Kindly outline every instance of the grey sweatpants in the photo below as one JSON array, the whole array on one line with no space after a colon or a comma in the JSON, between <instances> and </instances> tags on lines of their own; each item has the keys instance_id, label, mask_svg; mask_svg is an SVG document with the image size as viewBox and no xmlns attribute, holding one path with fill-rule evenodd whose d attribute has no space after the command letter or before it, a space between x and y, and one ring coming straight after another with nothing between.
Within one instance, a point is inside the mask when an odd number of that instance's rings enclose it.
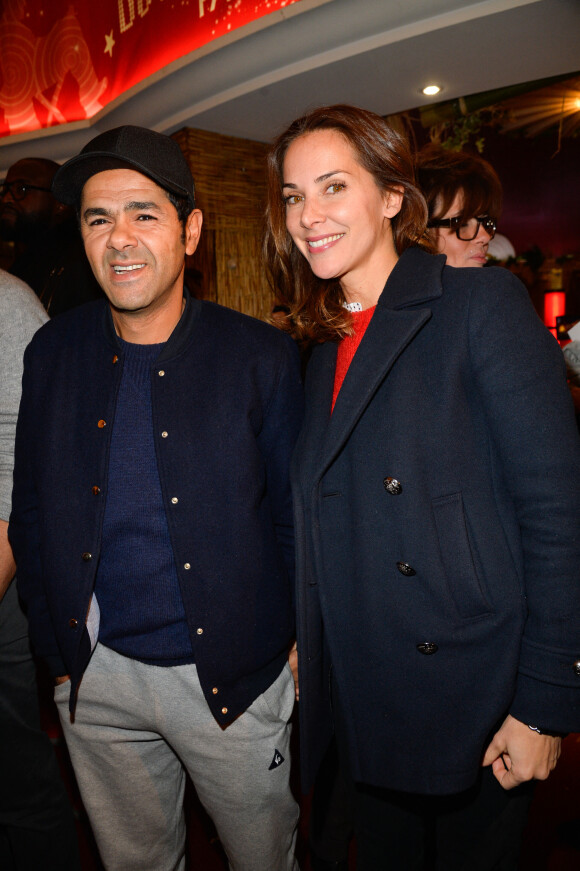
<instances>
[{"instance_id":1,"label":"grey sweatpants","mask_svg":"<svg viewBox=\"0 0 580 871\"><path fill-rule=\"evenodd\" d=\"M190 775L200 799L215 824L232 871L297 871L294 855L298 809L289 789L290 754L289 749L290 727L288 721L293 708L294 684L288 665L276 680L241 716L223 730L213 718L202 693L195 666L158 667L127 659L98 643L79 689L74 723L70 722L68 711L69 683L56 687L55 698L80 791L107 871L184 871L185 831L183 800L186 770Z\"/></svg>"}]
</instances>

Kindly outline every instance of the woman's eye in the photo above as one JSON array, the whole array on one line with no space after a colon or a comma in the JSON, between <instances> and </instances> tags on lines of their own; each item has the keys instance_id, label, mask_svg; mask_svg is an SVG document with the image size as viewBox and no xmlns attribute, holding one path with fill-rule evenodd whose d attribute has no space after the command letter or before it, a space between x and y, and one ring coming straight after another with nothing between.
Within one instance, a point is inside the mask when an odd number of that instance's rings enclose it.
<instances>
[{"instance_id":1,"label":"woman's eye","mask_svg":"<svg viewBox=\"0 0 580 871\"><path fill-rule=\"evenodd\" d=\"M296 194L290 194L284 198L285 200L286 205L294 205L302 201L302 197L300 195Z\"/></svg>"},{"instance_id":2,"label":"woman's eye","mask_svg":"<svg viewBox=\"0 0 580 871\"><path fill-rule=\"evenodd\" d=\"M344 183L338 182L334 182L329 186L328 190L331 194L335 194L345 189L346 185Z\"/></svg>"}]
</instances>

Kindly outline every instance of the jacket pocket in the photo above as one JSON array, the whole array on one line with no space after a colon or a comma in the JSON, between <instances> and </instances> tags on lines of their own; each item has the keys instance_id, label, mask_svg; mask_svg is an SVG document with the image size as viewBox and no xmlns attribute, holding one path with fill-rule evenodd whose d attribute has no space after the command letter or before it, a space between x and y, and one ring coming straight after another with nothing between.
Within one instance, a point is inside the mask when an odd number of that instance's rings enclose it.
<instances>
[{"instance_id":1,"label":"jacket pocket","mask_svg":"<svg viewBox=\"0 0 580 871\"><path fill-rule=\"evenodd\" d=\"M473 618L492 611L484 593L475 566L469 541L462 497L461 492L432 500L432 506L440 548L440 553L451 596L461 617L466 618Z\"/></svg>"}]
</instances>

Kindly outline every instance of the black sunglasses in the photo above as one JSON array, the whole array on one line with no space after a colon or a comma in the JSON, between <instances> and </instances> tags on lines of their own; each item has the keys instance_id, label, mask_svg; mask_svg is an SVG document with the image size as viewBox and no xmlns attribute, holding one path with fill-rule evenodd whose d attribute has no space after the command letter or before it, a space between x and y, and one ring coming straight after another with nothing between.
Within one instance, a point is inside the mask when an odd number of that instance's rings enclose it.
<instances>
[{"instance_id":1,"label":"black sunglasses","mask_svg":"<svg viewBox=\"0 0 580 871\"><path fill-rule=\"evenodd\" d=\"M479 231L480 224L492 240L496 231L496 224L495 219L488 215L481 216L465 219L458 217L431 220L428 224L428 228L449 228L454 231L458 239L465 241L471 241L476 237Z\"/></svg>"},{"instance_id":2,"label":"black sunglasses","mask_svg":"<svg viewBox=\"0 0 580 871\"><path fill-rule=\"evenodd\" d=\"M0 199L4 198L7 192L9 191L14 201L19 201L23 199L27 196L28 192L33 190L47 192L51 192L50 188L43 187L19 181L8 182L4 181L0 186Z\"/></svg>"}]
</instances>

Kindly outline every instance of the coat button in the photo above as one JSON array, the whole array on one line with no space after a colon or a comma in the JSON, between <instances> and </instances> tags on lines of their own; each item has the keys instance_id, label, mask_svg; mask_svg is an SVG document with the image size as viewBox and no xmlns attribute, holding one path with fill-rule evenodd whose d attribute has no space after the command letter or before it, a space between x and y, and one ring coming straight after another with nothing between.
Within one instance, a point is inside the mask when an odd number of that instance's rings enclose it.
<instances>
[{"instance_id":1,"label":"coat button","mask_svg":"<svg viewBox=\"0 0 580 871\"><path fill-rule=\"evenodd\" d=\"M100 493L101 492L99 487L95 485L95 486L92 487L92 491L93 495L99 495Z\"/></svg>"},{"instance_id":2,"label":"coat button","mask_svg":"<svg viewBox=\"0 0 580 871\"><path fill-rule=\"evenodd\" d=\"M212 693L215 695L219 694L218 693L218 689L217 687L213 687L212 689Z\"/></svg>"},{"instance_id":3,"label":"coat button","mask_svg":"<svg viewBox=\"0 0 580 871\"><path fill-rule=\"evenodd\" d=\"M106 422L104 419L100 419L97 424L97 425L99 428L103 428L106 426Z\"/></svg>"},{"instance_id":4,"label":"coat button","mask_svg":"<svg viewBox=\"0 0 580 871\"><path fill-rule=\"evenodd\" d=\"M165 371L163 370L159 370L158 373L159 377L163 377L165 375Z\"/></svg>"},{"instance_id":5,"label":"coat button","mask_svg":"<svg viewBox=\"0 0 580 871\"><path fill-rule=\"evenodd\" d=\"M196 630L196 631L198 635L202 635L204 630L201 627Z\"/></svg>"},{"instance_id":6,"label":"coat button","mask_svg":"<svg viewBox=\"0 0 580 871\"><path fill-rule=\"evenodd\" d=\"M92 554L88 552L84 552L82 555L82 557L83 561L87 562L91 560L92 558Z\"/></svg>"},{"instance_id":7,"label":"coat button","mask_svg":"<svg viewBox=\"0 0 580 871\"><path fill-rule=\"evenodd\" d=\"M228 709L227 707L223 707L221 710L221 712L224 716L225 715L228 713Z\"/></svg>"},{"instance_id":8,"label":"coat button","mask_svg":"<svg viewBox=\"0 0 580 871\"><path fill-rule=\"evenodd\" d=\"M163 438L167 438L168 436L168 432L166 431L162 431L161 433L161 437Z\"/></svg>"},{"instance_id":9,"label":"coat button","mask_svg":"<svg viewBox=\"0 0 580 871\"><path fill-rule=\"evenodd\" d=\"M118 362L118 355L114 354L112 359L112 363L115 364Z\"/></svg>"},{"instance_id":10,"label":"coat button","mask_svg":"<svg viewBox=\"0 0 580 871\"><path fill-rule=\"evenodd\" d=\"M72 629L76 629L78 625L78 622L76 618L71 618L69 621L69 627Z\"/></svg>"},{"instance_id":11,"label":"coat button","mask_svg":"<svg viewBox=\"0 0 580 871\"><path fill-rule=\"evenodd\" d=\"M576 660L573 664L574 673L579 676L580 676L580 660Z\"/></svg>"},{"instance_id":12,"label":"coat button","mask_svg":"<svg viewBox=\"0 0 580 871\"><path fill-rule=\"evenodd\" d=\"M401 483L395 478L389 476L389 477L384 478L383 483L386 491L392 495L400 495L403 489Z\"/></svg>"},{"instance_id":13,"label":"coat button","mask_svg":"<svg viewBox=\"0 0 580 871\"><path fill-rule=\"evenodd\" d=\"M432 655L438 651L438 644L430 642L425 642L417 645L417 650L421 653L425 655Z\"/></svg>"},{"instance_id":14,"label":"coat button","mask_svg":"<svg viewBox=\"0 0 580 871\"><path fill-rule=\"evenodd\" d=\"M407 577L411 577L416 575L416 571L409 564L402 562L397 562L397 568L400 573Z\"/></svg>"}]
</instances>

